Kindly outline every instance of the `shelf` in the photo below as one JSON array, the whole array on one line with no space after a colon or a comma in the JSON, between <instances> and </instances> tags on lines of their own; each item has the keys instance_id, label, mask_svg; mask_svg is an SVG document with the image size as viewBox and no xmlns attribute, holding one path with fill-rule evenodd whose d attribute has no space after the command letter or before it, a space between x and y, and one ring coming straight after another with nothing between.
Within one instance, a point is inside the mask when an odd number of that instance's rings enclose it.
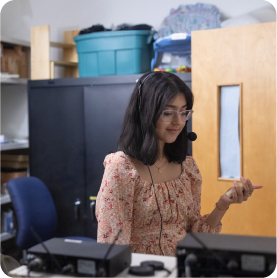
<instances>
[{"instance_id":1,"label":"shelf","mask_svg":"<svg viewBox=\"0 0 277 278\"><path fill-rule=\"evenodd\" d=\"M70 67L74 68L78 70L78 64L77 62L73 62L59 61L50 61L50 79L54 79L55 66Z\"/></svg>"},{"instance_id":2,"label":"shelf","mask_svg":"<svg viewBox=\"0 0 277 278\"><path fill-rule=\"evenodd\" d=\"M19 45L24 46L30 48L31 45L30 42L17 39L4 36L1 36L1 42L7 43L15 45Z\"/></svg>"},{"instance_id":3,"label":"shelf","mask_svg":"<svg viewBox=\"0 0 277 278\"><path fill-rule=\"evenodd\" d=\"M63 77L78 77L78 56L76 50L76 46L74 41L74 37L79 34L79 30L65 31L64 34L64 38L63 42L50 42L50 25L45 25L41 26L36 26L31 28L31 66L31 80L51 79L55 79L54 72L55 66L64 67L63 71ZM62 49L62 58L57 61L53 61L50 59L51 47L57 47Z\"/></svg>"},{"instance_id":4,"label":"shelf","mask_svg":"<svg viewBox=\"0 0 277 278\"><path fill-rule=\"evenodd\" d=\"M1 146L1 151L11 150L20 149L24 149L29 148L29 141L27 140L14 140L14 141L7 143L2 143Z\"/></svg>"},{"instance_id":5,"label":"shelf","mask_svg":"<svg viewBox=\"0 0 277 278\"><path fill-rule=\"evenodd\" d=\"M16 233L16 231L12 232L14 233L7 233L5 232L0 234L1 240L1 242L8 240L15 237Z\"/></svg>"},{"instance_id":6,"label":"shelf","mask_svg":"<svg viewBox=\"0 0 277 278\"><path fill-rule=\"evenodd\" d=\"M65 43L51 42L50 41L50 46L54 47L63 48L74 48L75 46L75 44Z\"/></svg>"},{"instance_id":7,"label":"shelf","mask_svg":"<svg viewBox=\"0 0 277 278\"><path fill-rule=\"evenodd\" d=\"M30 64L30 43L25 41L18 40L5 37L1 37L1 83L12 84L27 84L27 80L23 80L29 78L30 74L29 72ZM10 75L18 75L17 77ZM22 80L16 80L18 79L24 79Z\"/></svg>"},{"instance_id":8,"label":"shelf","mask_svg":"<svg viewBox=\"0 0 277 278\"><path fill-rule=\"evenodd\" d=\"M11 203L11 200L9 194L4 194L6 195L2 195L0 201L1 199L1 205Z\"/></svg>"},{"instance_id":9,"label":"shelf","mask_svg":"<svg viewBox=\"0 0 277 278\"><path fill-rule=\"evenodd\" d=\"M1 84L14 85L27 85L28 79L22 78L13 78L5 77L1 77Z\"/></svg>"},{"instance_id":10,"label":"shelf","mask_svg":"<svg viewBox=\"0 0 277 278\"><path fill-rule=\"evenodd\" d=\"M54 64L52 65L62 66L66 66L77 67L78 65L78 63L77 62L73 62L57 61L50 61L51 65Z\"/></svg>"}]
</instances>

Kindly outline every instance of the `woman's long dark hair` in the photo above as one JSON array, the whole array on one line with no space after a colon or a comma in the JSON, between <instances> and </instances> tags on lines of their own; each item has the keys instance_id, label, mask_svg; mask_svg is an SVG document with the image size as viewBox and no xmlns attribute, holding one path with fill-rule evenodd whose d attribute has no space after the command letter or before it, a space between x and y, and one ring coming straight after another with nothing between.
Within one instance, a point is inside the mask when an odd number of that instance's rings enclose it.
<instances>
[{"instance_id":1,"label":"woman's long dark hair","mask_svg":"<svg viewBox=\"0 0 277 278\"><path fill-rule=\"evenodd\" d=\"M166 72L151 72L143 75L138 81L135 87L126 111L121 135L118 142L118 150L122 151L126 154L141 161L147 165L153 165L158 158L159 153L158 144L158 140L156 134L156 124L162 112L165 108L179 93L183 94L187 102L187 110L192 109L193 105L193 96L190 89L177 75ZM169 162L173 162L182 163L186 158L188 146L187 131L187 123L177 138L174 143L165 143L164 152ZM141 113L140 111L138 103L139 86L141 85Z\"/></svg>"}]
</instances>

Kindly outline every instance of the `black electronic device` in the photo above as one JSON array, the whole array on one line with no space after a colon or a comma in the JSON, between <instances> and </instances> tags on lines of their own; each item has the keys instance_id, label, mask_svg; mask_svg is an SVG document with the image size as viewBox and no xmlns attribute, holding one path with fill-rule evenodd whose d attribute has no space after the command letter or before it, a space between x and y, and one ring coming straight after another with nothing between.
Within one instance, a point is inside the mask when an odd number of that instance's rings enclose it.
<instances>
[{"instance_id":1,"label":"black electronic device","mask_svg":"<svg viewBox=\"0 0 277 278\"><path fill-rule=\"evenodd\" d=\"M129 273L136 276L153 276L155 275L155 271L161 271L163 270L168 272L168 274L171 274L171 271L170 271L164 267L164 263L160 261L155 261L151 260L153 261L145 261L141 262L140 266L131 266L129 269Z\"/></svg>"},{"instance_id":2,"label":"black electronic device","mask_svg":"<svg viewBox=\"0 0 277 278\"><path fill-rule=\"evenodd\" d=\"M247 236L220 234L198 233L190 234L189 232L178 244L176 249L178 273L178 277L263 277L267 277L275 270L276 264L276 237Z\"/></svg>"},{"instance_id":3,"label":"black electronic device","mask_svg":"<svg viewBox=\"0 0 277 278\"><path fill-rule=\"evenodd\" d=\"M78 276L87 276L94 277L99 276L100 271L102 274L104 268L105 277L114 277L130 266L131 260L131 250L129 246L115 245L111 248L111 244L104 244L91 241L74 240L70 239L57 238L53 238L43 243L48 248L51 257L46 251L41 244L36 245L28 249L28 256L33 257L32 261L38 266L33 270L49 273L61 273L61 269L66 271L66 273ZM54 261L52 257L56 258Z\"/></svg>"}]
</instances>

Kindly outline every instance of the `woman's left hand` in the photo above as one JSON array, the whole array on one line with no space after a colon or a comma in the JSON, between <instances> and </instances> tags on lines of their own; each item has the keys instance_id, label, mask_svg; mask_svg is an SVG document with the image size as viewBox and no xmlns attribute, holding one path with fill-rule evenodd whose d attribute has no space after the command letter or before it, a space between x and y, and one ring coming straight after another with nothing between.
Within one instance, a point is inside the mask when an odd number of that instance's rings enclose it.
<instances>
[{"instance_id":1,"label":"woman's left hand","mask_svg":"<svg viewBox=\"0 0 277 278\"><path fill-rule=\"evenodd\" d=\"M249 197L253 194L253 190L260 189L264 186L258 185L253 185L251 181L248 179L243 178L245 177L241 177L240 179L244 188L240 187L236 181L234 181L234 186L230 188L227 192L231 189L231 194L228 196L226 193L221 196L219 202L217 203L220 203L222 207L227 207L231 204L236 203L242 203L243 201L247 201Z\"/></svg>"}]
</instances>

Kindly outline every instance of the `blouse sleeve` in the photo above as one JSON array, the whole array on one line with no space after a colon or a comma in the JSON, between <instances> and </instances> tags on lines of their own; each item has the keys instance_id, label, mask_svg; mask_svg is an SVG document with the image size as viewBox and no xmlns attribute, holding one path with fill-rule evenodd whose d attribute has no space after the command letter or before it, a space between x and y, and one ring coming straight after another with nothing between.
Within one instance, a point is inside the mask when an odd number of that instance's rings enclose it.
<instances>
[{"instance_id":1,"label":"blouse sleeve","mask_svg":"<svg viewBox=\"0 0 277 278\"><path fill-rule=\"evenodd\" d=\"M194 159L191 157L187 157L185 169L190 179L191 183L191 189L193 201L193 211L192 216L188 221L187 230L193 232L219 233L220 233L222 227L222 223L220 222L215 228L211 228L207 223L206 220L209 215L209 214L204 215L202 216L200 215L201 205L201 193L202 177Z\"/></svg>"},{"instance_id":2,"label":"blouse sleeve","mask_svg":"<svg viewBox=\"0 0 277 278\"><path fill-rule=\"evenodd\" d=\"M107 155L104 161L104 165L105 169L100 189L97 196L96 207L96 215L98 222L98 232L97 241L101 243L112 243L115 239L117 244L128 245L130 243L132 219L133 205L134 185L135 181L133 168L132 170L126 162L126 157L118 153ZM116 237L120 229L123 229L120 235L117 239Z\"/></svg>"}]
</instances>

